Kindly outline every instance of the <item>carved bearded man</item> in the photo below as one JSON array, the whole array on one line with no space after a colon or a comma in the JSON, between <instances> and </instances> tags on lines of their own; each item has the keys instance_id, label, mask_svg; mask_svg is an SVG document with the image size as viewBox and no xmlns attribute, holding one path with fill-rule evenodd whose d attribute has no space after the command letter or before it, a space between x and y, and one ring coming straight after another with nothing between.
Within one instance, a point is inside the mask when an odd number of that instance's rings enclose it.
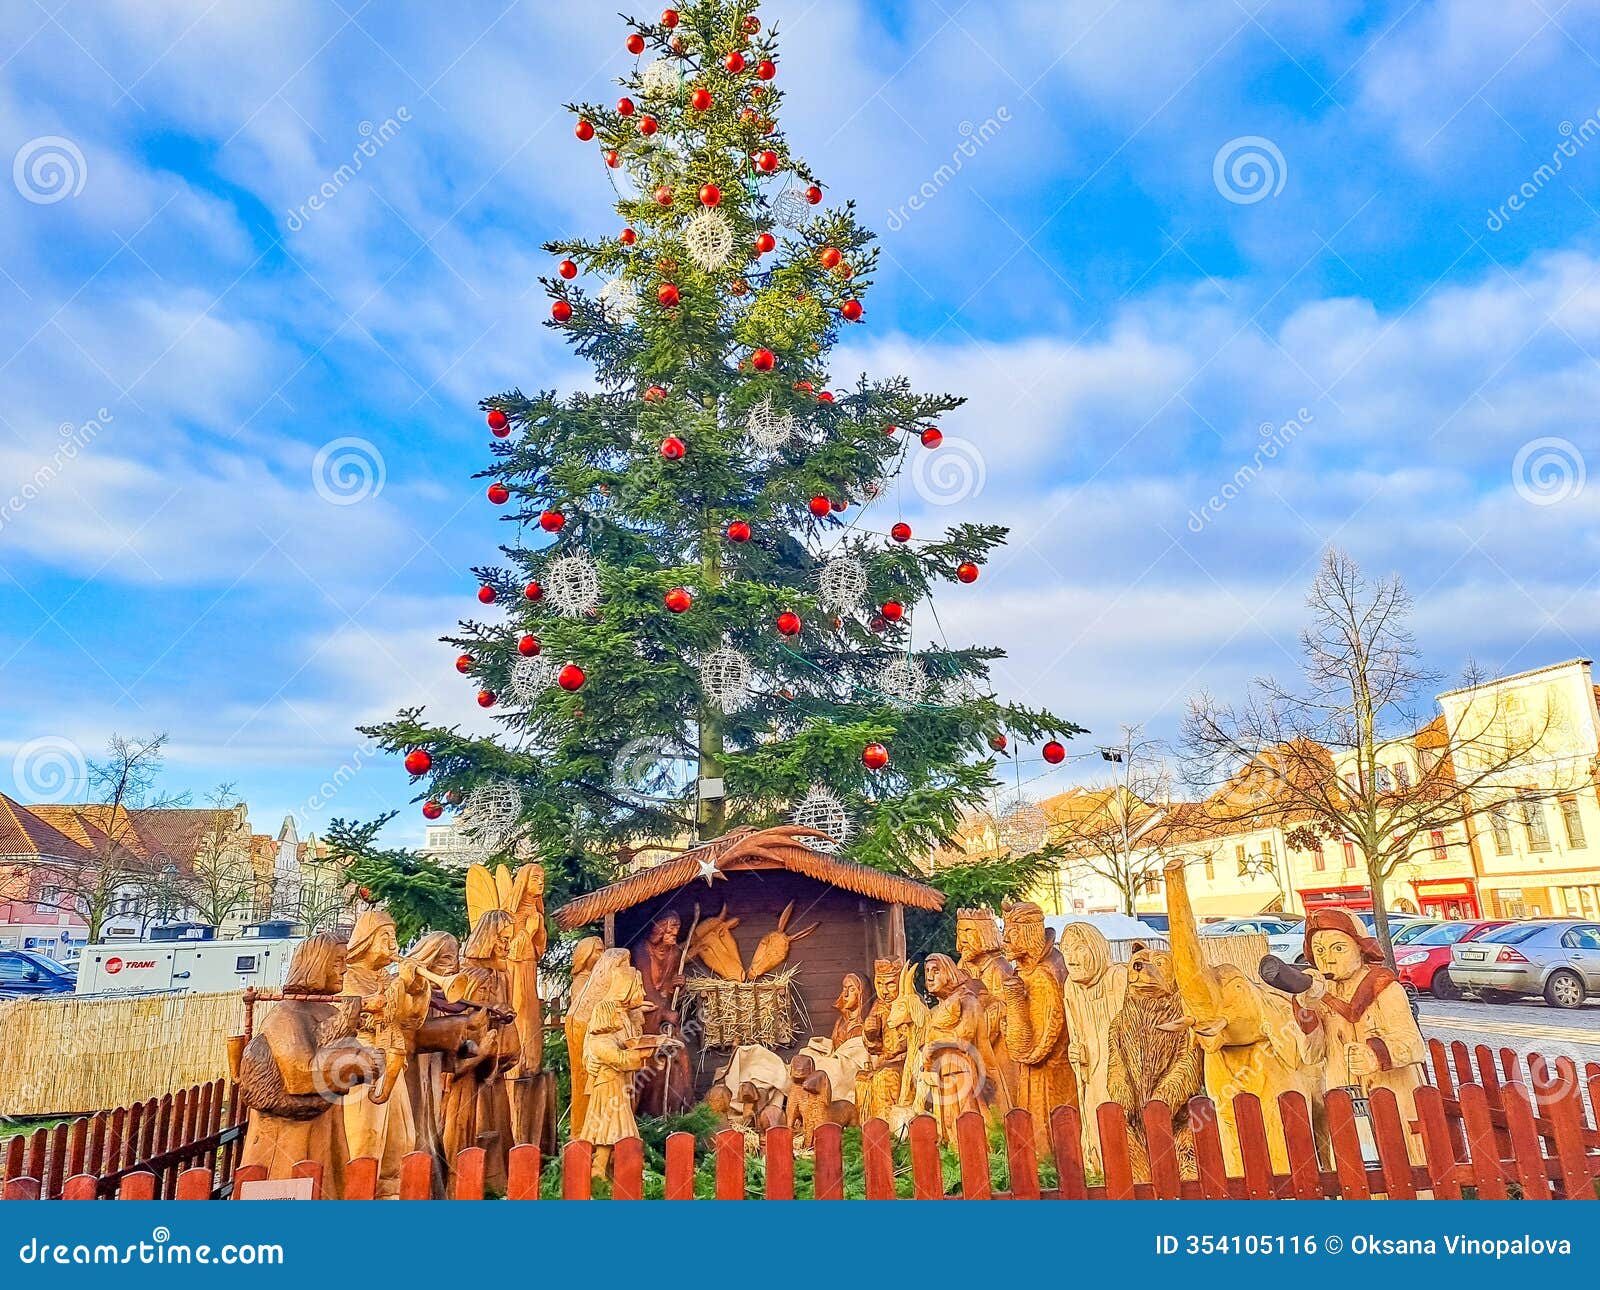
<instances>
[{"instance_id":1,"label":"carved bearded man","mask_svg":"<svg viewBox=\"0 0 1600 1290\"><path fill-rule=\"evenodd\" d=\"M1006 1046L1016 1069L1015 1105L1029 1112L1033 1125L1036 1148L1041 1158L1053 1156L1050 1132L1050 1115L1058 1106L1077 1105L1077 1089L1068 1054L1070 1043L1062 986L1049 960L1052 947L1039 905L1023 902L1006 907L1001 945L1012 968L1001 984Z\"/></svg>"},{"instance_id":2,"label":"carved bearded man","mask_svg":"<svg viewBox=\"0 0 1600 1290\"><path fill-rule=\"evenodd\" d=\"M955 945L958 957L957 966L968 979L967 987L978 997L985 1023L980 1039L980 1051L994 1083L991 1111L1002 1116L1014 1106L1015 1069L1005 1045L1004 1022L1005 1007L1000 988L1010 972L1000 945L999 925L991 910L980 909L958 909Z\"/></svg>"},{"instance_id":3,"label":"carved bearded man","mask_svg":"<svg viewBox=\"0 0 1600 1290\"><path fill-rule=\"evenodd\" d=\"M1111 1099L1108 1082L1112 1024L1122 1009L1128 981L1127 965L1112 963L1110 945L1102 933L1089 923L1070 923L1062 930L1060 944L1067 970L1064 998L1071 1040L1068 1050L1083 1114L1081 1124L1085 1167L1092 1172L1103 1172L1095 1108Z\"/></svg>"},{"instance_id":4,"label":"carved bearded man","mask_svg":"<svg viewBox=\"0 0 1600 1290\"><path fill-rule=\"evenodd\" d=\"M654 920L644 942L633 949L633 964L642 977L645 1000L653 1007L644 1014L644 1034L679 1033L679 1015L675 1006L683 980L684 952L680 943L681 917L670 911ZM638 1110L651 1115L682 1114L694 1104L693 1078L687 1050L682 1044L662 1049L640 1088Z\"/></svg>"}]
</instances>

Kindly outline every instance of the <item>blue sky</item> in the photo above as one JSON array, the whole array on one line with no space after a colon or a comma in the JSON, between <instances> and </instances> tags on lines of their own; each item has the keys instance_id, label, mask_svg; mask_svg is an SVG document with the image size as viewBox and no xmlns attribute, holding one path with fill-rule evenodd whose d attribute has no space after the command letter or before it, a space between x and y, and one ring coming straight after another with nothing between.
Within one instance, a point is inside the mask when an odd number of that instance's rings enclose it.
<instances>
[{"instance_id":1,"label":"blue sky","mask_svg":"<svg viewBox=\"0 0 1600 1290\"><path fill-rule=\"evenodd\" d=\"M1508 671L1590 653L1600 635L1600 482L1585 477L1600 448L1600 1L1085 0L1082 4L792 1L762 7L780 29L784 124L797 150L882 234L886 266L834 375L895 372L972 399L944 428L983 484L902 481L881 503L922 530L969 517L1012 523L1014 544L978 584L939 601L945 634L1011 649L998 688L1112 736L1125 720L1169 735L1187 695L1291 669L1304 588L1325 542L1409 581L1429 662L1451 675L1469 658ZM553 4L22 0L0 11L0 133L13 178L0 192L0 787L27 801L118 732L171 732L170 788L239 783L258 828L403 807L396 840L421 833L400 768L365 751L353 727L412 702L476 728L487 725L436 637L473 604L469 569L505 537L471 474L487 460L477 399L511 386L571 388L586 378L543 322L544 239L613 227L609 184L593 150L574 141L565 101L614 97L626 30L604 7ZM326 501L327 445L351 437L373 445L383 487L354 505ZM359 173L318 210L296 213L367 142ZM1070 766L1032 788L1060 788L1087 768ZM1219 494L1243 467L1259 468L1232 497Z\"/></svg>"}]
</instances>

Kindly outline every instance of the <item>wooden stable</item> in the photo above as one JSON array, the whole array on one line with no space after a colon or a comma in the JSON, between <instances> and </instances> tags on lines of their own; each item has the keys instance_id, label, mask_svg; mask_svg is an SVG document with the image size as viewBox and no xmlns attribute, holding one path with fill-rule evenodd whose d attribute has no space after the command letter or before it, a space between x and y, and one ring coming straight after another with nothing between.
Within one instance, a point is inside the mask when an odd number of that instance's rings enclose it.
<instances>
[{"instance_id":1,"label":"wooden stable","mask_svg":"<svg viewBox=\"0 0 1600 1290\"><path fill-rule=\"evenodd\" d=\"M1356 1106L1343 1090L1326 1096L1332 1158L1319 1159L1303 1098L1286 1093L1283 1108L1289 1148L1288 1170L1274 1170L1268 1157L1261 1105L1245 1094L1233 1106L1247 1144L1242 1171L1230 1174L1222 1160L1215 1109L1204 1097L1190 1103L1197 1127L1197 1170L1192 1178L1179 1174L1165 1108L1155 1103L1144 1112L1151 1143L1151 1182L1135 1182L1128 1164L1126 1118L1110 1103L1096 1110L1107 1160L1104 1179L1086 1179L1081 1164L1079 1111L1060 1107L1051 1117L1050 1134L1060 1165L1058 1182L1040 1175L1031 1122L1024 1111L1006 1117L1002 1159L993 1159L984 1123L976 1113L962 1119L957 1146L959 1181L947 1186L935 1123L925 1115L912 1121L900 1160L888 1124L870 1120L860 1134L866 1198L1061 1199L1292 1199L1392 1197L1594 1199L1600 1176L1600 1065L1589 1064L1581 1074L1570 1059L1528 1055L1524 1065L1512 1051L1430 1042L1432 1083L1416 1095L1426 1153L1422 1163L1411 1160L1393 1094L1380 1089L1370 1101L1376 1160L1362 1152ZM264 1170L237 1165L228 1144L194 1143L205 1163L174 1172L172 1158L108 1178L84 1173L61 1177L82 1158L75 1146L58 1166L47 1147L8 1151L4 1199L224 1198ZM846 1164L840 1128L828 1124L817 1131L809 1187L798 1181L793 1132L774 1128L765 1135L765 1199L845 1199ZM552 1161L531 1144L510 1151L506 1198L535 1199L545 1192L545 1173L556 1169L563 1199L589 1199L593 1193L589 1143L572 1142ZM726 1130L711 1144L715 1198L746 1198L746 1138ZM678 1132L667 1139L661 1191L668 1200L695 1197L697 1159L694 1135ZM615 1146L613 1197L642 1198L646 1193L644 1145L635 1137ZM458 1155L452 1199L485 1197L484 1150L471 1147ZM418 1151L403 1163L401 1199L430 1198L432 1158ZM353 1160L346 1170L347 1199L371 1199L378 1181L375 1160ZM319 1187L321 1166L304 1160L294 1172ZM80 1141L75 1125L65 1138Z\"/></svg>"},{"instance_id":2,"label":"wooden stable","mask_svg":"<svg viewBox=\"0 0 1600 1290\"><path fill-rule=\"evenodd\" d=\"M685 938L697 917L712 918L724 910L739 921L734 933L742 963L749 964L760 940L777 927L785 909L792 905L790 928L817 927L796 943L785 967L794 969L794 994L808 1021L800 1026L796 1048L812 1035L828 1035L834 1020L833 1005L845 975L854 973L870 984L875 960L906 958L905 909L939 910L943 904L943 893L923 884L796 845L747 845L766 836L743 829L573 900L553 913L556 924L567 931L591 925L602 929L606 946L631 949L644 941L653 923L669 912L678 914ZM701 1085L709 1081L713 1062L701 1062ZM716 877L706 882L704 864L715 865Z\"/></svg>"}]
</instances>

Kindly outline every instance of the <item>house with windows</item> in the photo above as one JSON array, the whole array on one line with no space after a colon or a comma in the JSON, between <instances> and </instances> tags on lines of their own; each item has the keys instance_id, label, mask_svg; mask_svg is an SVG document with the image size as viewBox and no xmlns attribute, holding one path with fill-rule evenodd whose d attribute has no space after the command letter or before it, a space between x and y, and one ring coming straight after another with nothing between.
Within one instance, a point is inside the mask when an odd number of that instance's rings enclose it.
<instances>
[{"instance_id":1,"label":"house with windows","mask_svg":"<svg viewBox=\"0 0 1600 1290\"><path fill-rule=\"evenodd\" d=\"M1484 686L1446 692L1438 700L1453 727L1487 731L1486 746L1515 746L1529 749L1510 769L1494 775L1470 824L1483 914L1488 917L1572 916L1589 919L1600 917L1600 692L1594 685L1591 660L1574 659L1509 676Z\"/></svg>"}]
</instances>

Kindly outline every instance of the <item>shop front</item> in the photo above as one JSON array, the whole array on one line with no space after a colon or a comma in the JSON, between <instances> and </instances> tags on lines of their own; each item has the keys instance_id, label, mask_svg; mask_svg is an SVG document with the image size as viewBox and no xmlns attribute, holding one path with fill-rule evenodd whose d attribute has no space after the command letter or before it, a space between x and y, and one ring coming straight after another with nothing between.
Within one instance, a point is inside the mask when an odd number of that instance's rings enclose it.
<instances>
[{"instance_id":1,"label":"shop front","mask_svg":"<svg viewBox=\"0 0 1600 1290\"><path fill-rule=\"evenodd\" d=\"M1300 889L1298 893L1303 908L1308 911L1320 907L1335 907L1358 911L1371 911L1374 906L1370 887L1353 885L1326 888Z\"/></svg>"},{"instance_id":2,"label":"shop front","mask_svg":"<svg viewBox=\"0 0 1600 1290\"><path fill-rule=\"evenodd\" d=\"M1419 911L1423 916L1448 920L1475 920L1481 917L1481 907L1475 885L1470 878L1414 880L1411 885L1416 894Z\"/></svg>"}]
</instances>

